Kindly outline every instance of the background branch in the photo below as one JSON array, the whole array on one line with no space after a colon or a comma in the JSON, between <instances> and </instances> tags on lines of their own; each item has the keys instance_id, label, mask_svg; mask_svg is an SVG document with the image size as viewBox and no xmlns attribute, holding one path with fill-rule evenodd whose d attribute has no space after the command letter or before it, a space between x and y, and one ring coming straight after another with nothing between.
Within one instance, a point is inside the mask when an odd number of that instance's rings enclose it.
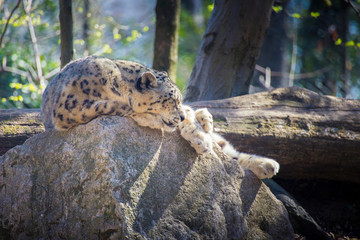
<instances>
[{"instance_id":1,"label":"background branch","mask_svg":"<svg viewBox=\"0 0 360 240\"><path fill-rule=\"evenodd\" d=\"M16 74L22 76L26 77L30 83L33 83L32 78L30 73L19 69L17 68L7 66L7 59L5 56L2 61L2 65L0 67L0 71L3 72L8 72Z\"/></svg>"},{"instance_id":2,"label":"background branch","mask_svg":"<svg viewBox=\"0 0 360 240\"><path fill-rule=\"evenodd\" d=\"M5 34L10 20L13 14L18 7L19 7L21 0L18 0L18 1L16 5L11 12L8 18L3 31L0 37L0 47L2 47L2 44L3 38ZM0 9L1 11L1 7ZM2 3L1 4L2 6Z\"/></svg>"},{"instance_id":3,"label":"background branch","mask_svg":"<svg viewBox=\"0 0 360 240\"><path fill-rule=\"evenodd\" d=\"M344 0L347 4L351 6L352 9L353 7L353 9L360 18L360 12L354 5L351 1L352 0Z\"/></svg>"},{"instance_id":4,"label":"background branch","mask_svg":"<svg viewBox=\"0 0 360 240\"><path fill-rule=\"evenodd\" d=\"M27 22L31 39L32 44L34 53L35 62L37 73L37 79L40 85L40 90L41 88L42 92L45 87L45 81L43 76L43 72L42 70L40 56L37 43L37 40L34 27L32 23L31 12L31 8L32 0L22 2L24 3L24 7L27 17Z\"/></svg>"}]
</instances>

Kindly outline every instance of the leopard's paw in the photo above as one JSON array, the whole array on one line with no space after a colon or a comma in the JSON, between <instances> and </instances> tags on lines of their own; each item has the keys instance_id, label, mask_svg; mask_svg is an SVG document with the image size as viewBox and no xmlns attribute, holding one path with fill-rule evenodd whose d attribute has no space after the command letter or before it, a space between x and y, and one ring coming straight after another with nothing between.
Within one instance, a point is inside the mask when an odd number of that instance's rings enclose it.
<instances>
[{"instance_id":1,"label":"leopard's paw","mask_svg":"<svg viewBox=\"0 0 360 240\"><path fill-rule=\"evenodd\" d=\"M195 114L196 118L206 133L209 133L213 131L213 118L211 114L206 108L202 108L195 111Z\"/></svg>"},{"instance_id":2,"label":"leopard's paw","mask_svg":"<svg viewBox=\"0 0 360 240\"><path fill-rule=\"evenodd\" d=\"M212 141L206 138L200 138L196 137L189 140L189 141L191 145L196 151L199 154L204 154L209 153L212 149Z\"/></svg>"},{"instance_id":3,"label":"leopard's paw","mask_svg":"<svg viewBox=\"0 0 360 240\"><path fill-rule=\"evenodd\" d=\"M280 168L280 167L279 163L274 160L268 158L258 157L257 156L258 159L254 161L255 164L250 168L255 174L257 177L261 179L270 178L277 174Z\"/></svg>"}]
</instances>

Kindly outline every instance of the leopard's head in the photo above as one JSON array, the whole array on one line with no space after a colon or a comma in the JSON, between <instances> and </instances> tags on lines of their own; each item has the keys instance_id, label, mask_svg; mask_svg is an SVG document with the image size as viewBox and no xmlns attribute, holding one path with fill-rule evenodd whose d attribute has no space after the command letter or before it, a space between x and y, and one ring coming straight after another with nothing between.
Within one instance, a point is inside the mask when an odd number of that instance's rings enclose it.
<instances>
[{"instance_id":1,"label":"leopard's head","mask_svg":"<svg viewBox=\"0 0 360 240\"><path fill-rule=\"evenodd\" d=\"M131 102L130 104L135 112L140 113L148 113L160 116L162 120L164 130L169 131L174 131L180 121L183 121L185 116L182 106L182 95L179 89L172 80L168 77L167 73L153 70L141 73L135 83L135 90L131 95Z\"/></svg>"}]
</instances>

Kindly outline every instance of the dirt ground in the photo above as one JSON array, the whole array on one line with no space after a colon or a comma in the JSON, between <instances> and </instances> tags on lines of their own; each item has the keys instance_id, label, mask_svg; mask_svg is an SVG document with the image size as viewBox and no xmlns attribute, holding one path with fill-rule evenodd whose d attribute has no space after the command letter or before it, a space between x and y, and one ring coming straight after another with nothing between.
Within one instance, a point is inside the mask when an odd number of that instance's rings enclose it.
<instances>
[{"instance_id":1,"label":"dirt ground","mask_svg":"<svg viewBox=\"0 0 360 240\"><path fill-rule=\"evenodd\" d=\"M331 238L339 240L352 239L350 240L360 239L360 184L327 181L311 180L301 180L293 181L295 180L273 179L293 196L308 212L326 232L330 234ZM298 234L295 239L309 240Z\"/></svg>"}]
</instances>

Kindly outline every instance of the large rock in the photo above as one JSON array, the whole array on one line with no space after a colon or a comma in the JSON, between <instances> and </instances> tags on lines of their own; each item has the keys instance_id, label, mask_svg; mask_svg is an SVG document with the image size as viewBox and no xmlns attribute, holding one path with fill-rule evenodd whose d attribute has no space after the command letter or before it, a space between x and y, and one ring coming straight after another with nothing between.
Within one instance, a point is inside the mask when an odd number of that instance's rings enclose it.
<instances>
[{"instance_id":1,"label":"large rock","mask_svg":"<svg viewBox=\"0 0 360 240\"><path fill-rule=\"evenodd\" d=\"M163 135L161 131L138 127L132 119L116 117L101 117L85 125L78 126L67 132L46 131L27 140L23 145L13 148L0 158L0 234L3 238L28 239L154 239L293 239L293 231L284 207L252 172L242 169L235 161L227 159L217 148L213 154L200 156L176 133Z\"/></svg>"}]
</instances>

